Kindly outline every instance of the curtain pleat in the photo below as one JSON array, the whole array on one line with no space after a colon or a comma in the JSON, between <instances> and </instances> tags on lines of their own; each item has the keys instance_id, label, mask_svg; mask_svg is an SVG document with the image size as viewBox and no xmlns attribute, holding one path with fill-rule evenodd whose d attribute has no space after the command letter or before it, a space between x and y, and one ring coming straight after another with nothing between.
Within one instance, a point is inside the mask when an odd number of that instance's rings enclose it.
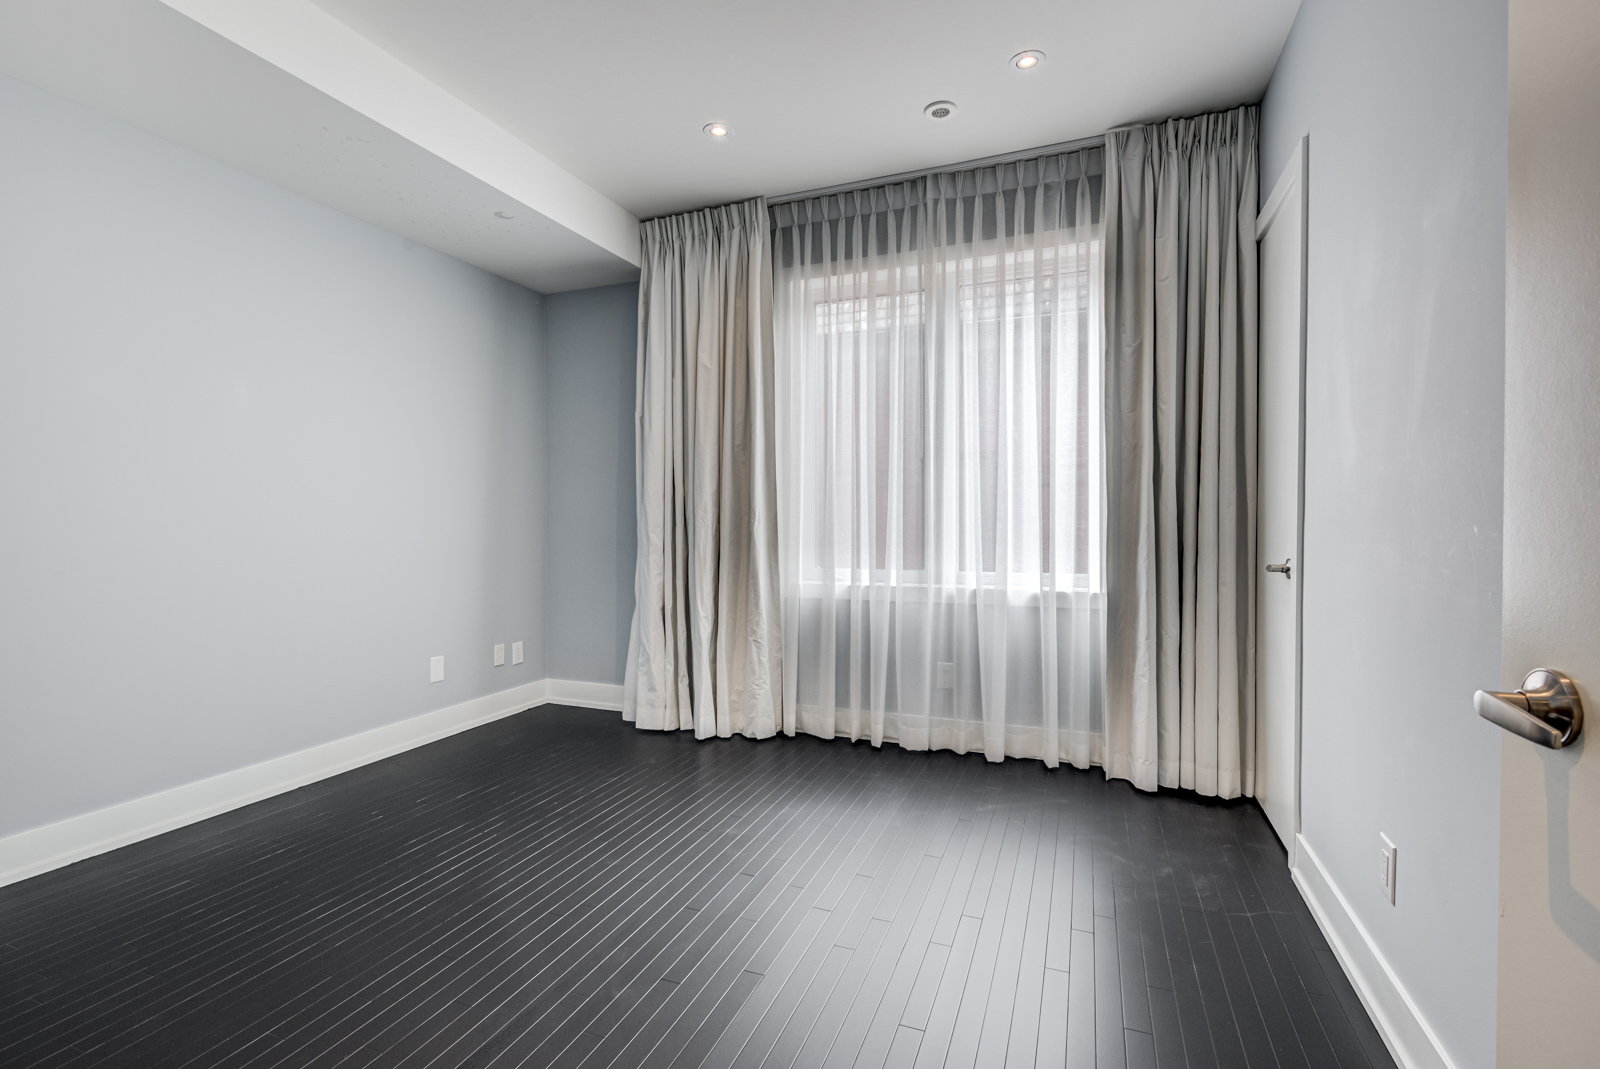
<instances>
[{"instance_id":1,"label":"curtain pleat","mask_svg":"<svg viewBox=\"0 0 1600 1069\"><path fill-rule=\"evenodd\" d=\"M1108 138L1104 227L1105 248L1107 579L1107 770L1147 791L1166 785L1224 797L1254 794L1255 736L1254 649L1256 424L1257 410L1256 108L1113 132Z\"/></svg>"},{"instance_id":2,"label":"curtain pleat","mask_svg":"<svg viewBox=\"0 0 1600 1069\"><path fill-rule=\"evenodd\" d=\"M778 607L771 278L766 205L758 200L643 223L636 400L637 537L636 604L626 668L623 716L646 730L694 729L696 736L771 736L777 729L782 671L782 646Z\"/></svg>"}]
</instances>

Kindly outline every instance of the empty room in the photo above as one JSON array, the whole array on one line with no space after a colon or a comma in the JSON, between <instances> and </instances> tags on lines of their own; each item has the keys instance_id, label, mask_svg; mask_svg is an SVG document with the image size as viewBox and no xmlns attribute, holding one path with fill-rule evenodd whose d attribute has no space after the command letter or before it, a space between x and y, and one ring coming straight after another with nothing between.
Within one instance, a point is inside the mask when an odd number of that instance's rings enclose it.
<instances>
[{"instance_id":1,"label":"empty room","mask_svg":"<svg viewBox=\"0 0 1600 1069\"><path fill-rule=\"evenodd\" d=\"M1600 663L1600 7L1587 0L816 0L812 4L537 0L0 0L0 1065L7 1069L1591 1069L1600 1064L1600 765L1584 727Z\"/></svg>"}]
</instances>

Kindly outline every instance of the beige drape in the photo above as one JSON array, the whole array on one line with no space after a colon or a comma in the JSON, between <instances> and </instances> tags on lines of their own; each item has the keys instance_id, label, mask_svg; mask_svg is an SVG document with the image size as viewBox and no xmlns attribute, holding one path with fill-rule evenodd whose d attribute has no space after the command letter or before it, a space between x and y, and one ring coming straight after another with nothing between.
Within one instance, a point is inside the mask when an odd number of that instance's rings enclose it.
<instances>
[{"instance_id":1,"label":"beige drape","mask_svg":"<svg viewBox=\"0 0 1600 1069\"><path fill-rule=\"evenodd\" d=\"M697 737L774 734L782 691L773 425L772 292L766 205L758 200L643 223L636 408L638 560L635 581L636 607L626 671L623 716L644 729L693 729Z\"/></svg>"},{"instance_id":2,"label":"beige drape","mask_svg":"<svg viewBox=\"0 0 1600 1069\"><path fill-rule=\"evenodd\" d=\"M1107 478L1107 770L1147 790L1170 785L1224 797L1254 794L1255 749L1254 651L1257 293L1255 218L1257 207L1257 111L1254 107L1116 132L1108 136L1104 206Z\"/></svg>"}]
</instances>

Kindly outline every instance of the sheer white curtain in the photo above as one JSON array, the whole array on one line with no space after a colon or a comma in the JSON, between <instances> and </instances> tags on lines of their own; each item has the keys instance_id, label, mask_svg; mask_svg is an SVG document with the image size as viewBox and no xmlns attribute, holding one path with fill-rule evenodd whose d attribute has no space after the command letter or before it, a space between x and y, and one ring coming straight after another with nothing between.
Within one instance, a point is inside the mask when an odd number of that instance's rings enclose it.
<instances>
[{"instance_id":1,"label":"sheer white curtain","mask_svg":"<svg viewBox=\"0 0 1600 1069\"><path fill-rule=\"evenodd\" d=\"M1087 765L1103 762L1100 237L1103 149L1095 148L778 205L772 208L784 681L783 730L904 745Z\"/></svg>"}]
</instances>

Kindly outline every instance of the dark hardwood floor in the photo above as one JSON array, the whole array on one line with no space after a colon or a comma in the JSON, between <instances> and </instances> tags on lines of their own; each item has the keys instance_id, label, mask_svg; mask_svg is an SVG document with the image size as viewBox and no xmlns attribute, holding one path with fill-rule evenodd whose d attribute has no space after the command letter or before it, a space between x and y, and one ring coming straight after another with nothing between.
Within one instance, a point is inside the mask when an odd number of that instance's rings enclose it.
<instances>
[{"instance_id":1,"label":"dark hardwood floor","mask_svg":"<svg viewBox=\"0 0 1600 1069\"><path fill-rule=\"evenodd\" d=\"M1148 796L1089 772L801 738L755 742L640 733L610 714L547 706L0 891L0 1062L2 1066L503 1067L1114 1067L1393 1066L1292 884L1279 845L1254 803L1215 803L1176 793Z\"/></svg>"}]
</instances>

